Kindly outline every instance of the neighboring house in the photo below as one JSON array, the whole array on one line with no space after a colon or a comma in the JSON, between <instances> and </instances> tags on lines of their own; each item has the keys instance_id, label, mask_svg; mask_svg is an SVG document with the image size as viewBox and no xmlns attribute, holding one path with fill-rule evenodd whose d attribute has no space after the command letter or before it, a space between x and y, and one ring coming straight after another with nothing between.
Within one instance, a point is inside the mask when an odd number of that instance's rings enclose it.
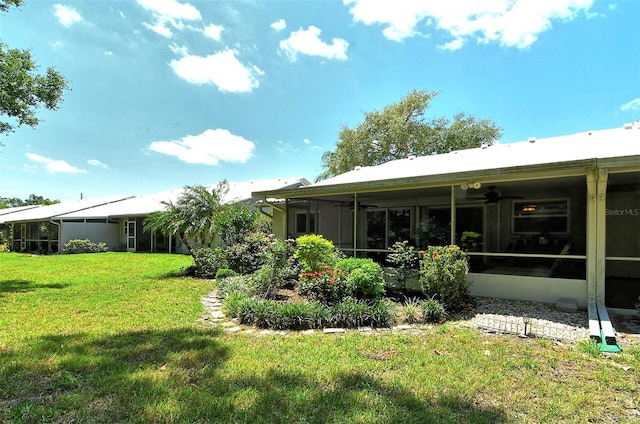
<instances>
[{"instance_id":1,"label":"neighboring house","mask_svg":"<svg viewBox=\"0 0 640 424\"><path fill-rule=\"evenodd\" d=\"M395 160L378 166L362 167L305 187L253 193L266 199L279 199L280 209L275 211L278 219L287 223L277 237L293 237L306 233L320 233L349 255L374 258L383 263L389 247L398 240L409 240L416 244L460 244L469 246L471 292L475 295L555 303L566 299L582 308L589 307L592 332L595 338L598 312L606 316L605 306L631 309L640 294L640 126L638 122L620 128L542 139L533 138L519 143L490 145L444 154ZM612 329L605 323L605 339L615 340Z\"/></svg>"},{"instance_id":2,"label":"neighboring house","mask_svg":"<svg viewBox=\"0 0 640 424\"><path fill-rule=\"evenodd\" d=\"M14 229L13 233L14 237L12 249L19 251L26 251L44 253L54 253L60 251L63 243L71 239L61 237L62 229L59 220L54 218L58 215L88 210L96 207L120 202L133 196L116 196L104 198L79 200L43 206L28 206L17 208L12 208L13 212L5 214L6 209L0 210L0 225L13 224ZM91 233L81 238L90 238L99 234ZM109 240L100 240L107 242Z\"/></svg>"},{"instance_id":3,"label":"neighboring house","mask_svg":"<svg viewBox=\"0 0 640 424\"><path fill-rule=\"evenodd\" d=\"M74 202L66 202L3 215L0 209L0 224L14 224L14 241L13 250L47 253L60 253L65 243L74 239L88 239L94 242L105 242L110 249L120 249L135 252L186 252L178 238L168 237L161 234L144 231L143 220L151 214L165 209L165 202L175 202L182 193L182 188L149 195L139 196L125 196L107 199L85 200ZM252 191L289 188L310 184L306 179L299 177L229 183L229 191L223 200L224 204L240 201L251 203L252 207L258 199L251 196Z\"/></svg>"}]
</instances>

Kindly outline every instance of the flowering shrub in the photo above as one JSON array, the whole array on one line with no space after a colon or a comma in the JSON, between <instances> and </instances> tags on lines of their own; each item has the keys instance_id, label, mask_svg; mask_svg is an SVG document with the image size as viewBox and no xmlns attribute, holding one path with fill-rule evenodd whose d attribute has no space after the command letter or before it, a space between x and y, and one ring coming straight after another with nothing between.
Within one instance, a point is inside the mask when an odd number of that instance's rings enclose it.
<instances>
[{"instance_id":1,"label":"flowering shrub","mask_svg":"<svg viewBox=\"0 0 640 424\"><path fill-rule=\"evenodd\" d=\"M333 244L330 240L326 240L322 235L305 235L297 238L296 241L297 247L294 255L300 264L302 272L315 272L327 267L333 267L339 259L339 255Z\"/></svg>"},{"instance_id":2,"label":"flowering shrub","mask_svg":"<svg viewBox=\"0 0 640 424\"><path fill-rule=\"evenodd\" d=\"M264 264L271 267L275 270L275 278L281 280L280 286L293 285L297 279L300 271L300 266L294 255L296 248L296 241L292 239L283 240L276 238L272 233L268 237L269 242L264 249Z\"/></svg>"},{"instance_id":3,"label":"flowering shrub","mask_svg":"<svg viewBox=\"0 0 640 424\"><path fill-rule=\"evenodd\" d=\"M305 272L301 273L298 285L298 293L302 296L313 301L317 301L326 304L332 304L336 303L349 294L346 277L346 273L339 269L335 270L326 265L315 271Z\"/></svg>"},{"instance_id":4,"label":"flowering shrub","mask_svg":"<svg viewBox=\"0 0 640 424\"><path fill-rule=\"evenodd\" d=\"M423 291L427 296L435 298L445 305L448 310L453 311L460 311L466 306L470 299L470 296L466 277L468 270L466 253L457 246L452 245L448 246L429 246L420 263L420 280Z\"/></svg>"}]
</instances>

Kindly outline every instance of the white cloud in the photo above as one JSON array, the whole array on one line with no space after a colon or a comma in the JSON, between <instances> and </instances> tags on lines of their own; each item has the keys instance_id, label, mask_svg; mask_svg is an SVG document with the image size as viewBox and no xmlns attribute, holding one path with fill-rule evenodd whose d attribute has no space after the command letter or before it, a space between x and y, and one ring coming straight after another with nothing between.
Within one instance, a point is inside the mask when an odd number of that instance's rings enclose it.
<instances>
[{"instance_id":1,"label":"white cloud","mask_svg":"<svg viewBox=\"0 0 640 424\"><path fill-rule=\"evenodd\" d=\"M237 50L227 49L227 50L211 55L204 57L192 55L188 55L176 60L170 62L171 67L177 75L189 83L198 84L215 84L221 92L248 92L260 86L256 76L265 74L262 70L255 66L245 66L236 58Z\"/></svg>"},{"instance_id":2,"label":"white cloud","mask_svg":"<svg viewBox=\"0 0 640 424\"><path fill-rule=\"evenodd\" d=\"M75 23L82 22L83 18L78 11L71 7L60 4L54 4L54 14L58 19L58 20L64 27L69 27Z\"/></svg>"},{"instance_id":3,"label":"white cloud","mask_svg":"<svg viewBox=\"0 0 640 424\"><path fill-rule=\"evenodd\" d=\"M145 22L143 24L146 28L158 34L167 38L171 38L173 33L170 27L180 30L184 29L184 21L200 21L202 17L198 9L189 3L181 3L175 0L137 0L138 4L153 14L154 20L152 24Z\"/></svg>"},{"instance_id":4,"label":"white cloud","mask_svg":"<svg viewBox=\"0 0 640 424\"><path fill-rule=\"evenodd\" d=\"M89 165L103 168L108 168L108 166L100 161L95 159L91 159L86 162L89 164Z\"/></svg>"},{"instance_id":5,"label":"white cloud","mask_svg":"<svg viewBox=\"0 0 640 424\"><path fill-rule=\"evenodd\" d=\"M75 167L62 160L56 160L44 157L43 156L31 153L26 153L26 156L31 160L35 162L45 164L45 169L51 173L69 173L73 174L86 172L86 171Z\"/></svg>"},{"instance_id":6,"label":"white cloud","mask_svg":"<svg viewBox=\"0 0 640 424\"><path fill-rule=\"evenodd\" d=\"M216 41L219 41L221 37L221 33L224 28L225 27L213 24L210 24L203 29L203 34L207 37L212 39Z\"/></svg>"},{"instance_id":7,"label":"white cloud","mask_svg":"<svg viewBox=\"0 0 640 424\"><path fill-rule=\"evenodd\" d=\"M334 38L331 44L327 44L320 39L321 30L314 26L309 26L306 30L300 29L291 33L290 37L280 42L280 49L288 56L291 61L295 61L298 54L303 54L311 56L319 56L331 59L346 60L347 56L346 52L349 44L346 40L339 38Z\"/></svg>"},{"instance_id":8,"label":"white cloud","mask_svg":"<svg viewBox=\"0 0 640 424\"><path fill-rule=\"evenodd\" d=\"M286 21L283 19L278 19L280 20L274 22L269 26L273 29L277 31L280 31L285 29L287 25L286 26Z\"/></svg>"},{"instance_id":9,"label":"white cloud","mask_svg":"<svg viewBox=\"0 0 640 424\"><path fill-rule=\"evenodd\" d=\"M165 154L176 157L180 160L189 163L196 164L217 165L220 161L245 163L250 157L255 145L252 141L247 140L240 136L235 135L224 129L208 129L199 135L193 136L189 135L184 137L179 140L167 141L155 141L150 144L149 149L156 152Z\"/></svg>"},{"instance_id":10,"label":"white cloud","mask_svg":"<svg viewBox=\"0 0 640 424\"><path fill-rule=\"evenodd\" d=\"M111 51L105 51L102 53L106 56L113 56L113 52Z\"/></svg>"},{"instance_id":11,"label":"white cloud","mask_svg":"<svg viewBox=\"0 0 640 424\"><path fill-rule=\"evenodd\" d=\"M186 45L182 46L178 46L176 43L172 43L169 47L173 53L182 56L184 56L188 55L188 49Z\"/></svg>"},{"instance_id":12,"label":"white cloud","mask_svg":"<svg viewBox=\"0 0 640 424\"><path fill-rule=\"evenodd\" d=\"M432 26L452 36L454 40L439 46L444 49L455 50L461 48L467 40L474 40L480 43L496 42L503 46L521 48L527 48L538 39L539 34L551 28L554 21L571 21L581 12L587 13L594 0L556 0L550 1L528 0L462 0L446 2L435 0L417 0L400 3L381 0L342 0L348 6L354 21L370 25L384 25L383 34L390 40L399 41L422 34L418 30L418 25Z\"/></svg>"},{"instance_id":13,"label":"white cloud","mask_svg":"<svg viewBox=\"0 0 640 424\"><path fill-rule=\"evenodd\" d=\"M620 111L626 112L629 111L640 111L640 98L636 98L624 104L620 107Z\"/></svg>"},{"instance_id":14,"label":"white cloud","mask_svg":"<svg viewBox=\"0 0 640 424\"><path fill-rule=\"evenodd\" d=\"M306 137L303 141L304 144L309 144L312 142L307 138Z\"/></svg>"}]
</instances>

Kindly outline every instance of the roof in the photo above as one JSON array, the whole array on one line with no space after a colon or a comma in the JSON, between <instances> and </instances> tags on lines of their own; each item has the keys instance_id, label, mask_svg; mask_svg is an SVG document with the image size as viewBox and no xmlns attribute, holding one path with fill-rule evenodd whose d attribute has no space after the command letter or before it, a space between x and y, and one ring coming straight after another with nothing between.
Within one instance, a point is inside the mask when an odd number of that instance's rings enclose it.
<instances>
[{"instance_id":1,"label":"roof","mask_svg":"<svg viewBox=\"0 0 640 424\"><path fill-rule=\"evenodd\" d=\"M54 219L102 219L139 216L146 216L152 213L164 210L166 205L162 202L176 201L184 189L173 189L153 194L134 197L118 202L78 211L56 215ZM250 201L254 199L251 195L252 191L257 189L264 190L271 190L281 188L289 188L296 187L302 184L310 184L307 180L301 177L291 177L266 180L261 180L242 182L230 182L228 194L223 198L223 203L230 203L240 201ZM216 186L212 185L207 189L212 189Z\"/></svg>"},{"instance_id":2,"label":"roof","mask_svg":"<svg viewBox=\"0 0 640 424\"><path fill-rule=\"evenodd\" d=\"M102 205L113 204L132 197L133 196L112 196L101 198L80 200L60 203L32 208L5 215L0 216L0 223L12 223L48 220L59 215L85 210Z\"/></svg>"},{"instance_id":3,"label":"roof","mask_svg":"<svg viewBox=\"0 0 640 424\"><path fill-rule=\"evenodd\" d=\"M0 224L4 222L4 220L8 218L7 215L8 215L26 210L36 208L42 206L40 205L25 205L27 206L23 206L7 208L0 209Z\"/></svg>"},{"instance_id":4,"label":"roof","mask_svg":"<svg viewBox=\"0 0 640 424\"><path fill-rule=\"evenodd\" d=\"M506 144L497 144L443 154L409 158L390 161L380 165L357 167L353 170L302 188L258 193L253 194L258 196L299 198L318 195L396 189L413 184L440 186L464 181L471 178L500 179L523 179L546 175L577 175L585 173L587 167L603 164L640 168L640 125L637 121L636 125L626 125L620 128L579 133L571 135L538 139L533 138L526 141Z\"/></svg>"}]
</instances>

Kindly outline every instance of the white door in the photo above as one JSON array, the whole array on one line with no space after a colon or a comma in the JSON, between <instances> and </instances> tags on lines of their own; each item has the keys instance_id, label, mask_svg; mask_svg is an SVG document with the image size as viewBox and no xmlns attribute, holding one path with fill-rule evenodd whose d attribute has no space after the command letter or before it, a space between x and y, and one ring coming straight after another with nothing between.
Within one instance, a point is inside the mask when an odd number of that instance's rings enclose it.
<instances>
[{"instance_id":1,"label":"white door","mask_svg":"<svg viewBox=\"0 0 640 424\"><path fill-rule=\"evenodd\" d=\"M136 250L136 222L134 221L127 221L126 224L127 246L127 251L131 252L135 252Z\"/></svg>"}]
</instances>

